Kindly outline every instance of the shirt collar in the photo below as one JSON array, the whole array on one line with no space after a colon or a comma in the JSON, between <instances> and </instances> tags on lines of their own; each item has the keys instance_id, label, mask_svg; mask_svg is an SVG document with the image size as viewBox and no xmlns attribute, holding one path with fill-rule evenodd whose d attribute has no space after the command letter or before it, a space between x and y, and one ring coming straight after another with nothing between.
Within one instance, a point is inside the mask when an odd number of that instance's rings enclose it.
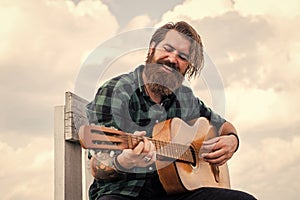
<instances>
[{"instance_id":1,"label":"shirt collar","mask_svg":"<svg viewBox=\"0 0 300 200\"><path fill-rule=\"evenodd\" d=\"M146 95L146 92L144 88L144 82L142 76L143 71L145 66L143 65L139 65L134 71L134 77L137 87L138 85L139 92L143 94L144 95Z\"/></svg>"}]
</instances>

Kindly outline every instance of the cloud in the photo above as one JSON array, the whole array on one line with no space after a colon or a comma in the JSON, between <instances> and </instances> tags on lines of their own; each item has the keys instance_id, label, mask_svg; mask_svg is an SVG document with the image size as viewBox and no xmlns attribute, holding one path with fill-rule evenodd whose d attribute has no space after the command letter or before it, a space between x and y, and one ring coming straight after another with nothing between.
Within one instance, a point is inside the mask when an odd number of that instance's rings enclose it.
<instances>
[{"instance_id":1,"label":"cloud","mask_svg":"<svg viewBox=\"0 0 300 200\"><path fill-rule=\"evenodd\" d=\"M183 4L177 5L173 10L169 11L164 14L160 23L160 24L169 22L169 21L190 20L197 20L205 17L212 16L210 17L218 16L232 9L232 5L231 1L227 0L213 0L209 1L201 0L186 0Z\"/></svg>"},{"instance_id":2,"label":"cloud","mask_svg":"<svg viewBox=\"0 0 300 200\"><path fill-rule=\"evenodd\" d=\"M86 53L89 52L118 29L118 25L114 16L110 14L106 6L99 1L93 1L92 0L79 2L76 6L72 1L40 1L36 2L30 1L7 1L1 3L0 12L0 22L4 31L0 31L0 37L3 41L0 47L0 68L1 72L0 77L1 89L0 94L2 98L0 108L1 112L5 114L4 118L0 125L2 131L8 128L13 129L19 129L15 125L16 121L19 126L25 129L39 130L43 132L52 128L52 114L54 105L60 104L64 102L63 93L68 90L73 90L75 80L81 64L84 61Z\"/></svg>"},{"instance_id":3,"label":"cloud","mask_svg":"<svg viewBox=\"0 0 300 200\"><path fill-rule=\"evenodd\" d=\"M268 15L281 17L288 18L293 18L300 15L299 14L300 6L300 2L297 0L289 0L284 3L280 1L268 0L263 1L255 0L248 2L250 1L244 0L234 0L234 8L245 15Z\"/></svg>"},{"instance_id":4,"label":"cloud","mask_svg":"<svg viewBox=\"0 0 300 200\"><path fill-rule=\"evenodd\" d=\"M129 25L128 24L133 19L140 16L148 16L151 20L152 21L158 21L165 12L172 9L175 6L180 3L184 1L185 0L166 0L162 1L158 0L146 1L132 0L129 2L121 0L102 0L102 2L106 4L117 19L120 25L121 29L125 29L123 28Z\"/></svg>"},{"instance_id":5,"label":"cloud","mask_svg":"<svg viewBox=\"0 0 300 200\"><path fill-rule=\"evenodd\" d=\"M256 194L263 199L296 199L299 186L294 175L299 172L299 124L300 120L298 103L299 97L298 87L299 83L300 46L299 29L299 0L289 0L283 4L268 0L264 1L219 0L205 1L188 0L165 13L158 25L169 21L184 20L191 22L202 35L206 50L220 72L224 81L226 96L226 115L238 128L241 139L241 149L230 162L233 186ZM93 49L102 44L120 29L116 18L101 1L91 0L81 1L76 5L71 1L37 1L5 0L0 3L1 42L0 47L0 91L1 99L0 110L2 114L0 118L0 149L3 155L0 159L2 166L0 175L1 191L4 199L17 199L20 195L24 199L53 199L53 180L53 105L63 104L64 99L63 94L66 90L72 90L81 65ZM111 63L111 73L120 72L120 66L132 66L144 59L145 49L134 49L133 51L122 54ZM126 30L155 23L150 15L145 14L136 17L130 22ZM137 41L144 48L149 41L139 41L143 39L137 36L125 42ZM193 83L197 91L204 91L203 87ZM280 187L285 197L273 191ZM209 100L209 92L204 94Z\"/></svg>"},{"instance_id":6,"label":"cloud","mask_svg":"<svg viewBox=\"0 0 300 200\"><path fill-rule=\"evenodd\" d=\"M100 1L89 0L80 2L76 5L71 1L29 1L13 0L13 1L0 1L0 21L1 25L0 38L0 93L1 99L0 110L1 114L0 121L0 149L3 154L0 159L1 166L0 179L2 199L48 199L54 199L53 185L54 181L53 168L54 164L53 151L53 118L54 106L64 104L64 91L74 90L74 83L81 64L85 59L86 55L100 43L119 29L116 19Z\"/></svg>"},{"instance_id":7,"label":"cloud","mask_svg":"<svg viewBox=\"0 0 300 200\"><path fill-rule=\"evenodd\" d=\"M278 91L270 89L266 90L251 88L241 87L240 85L236 85L236 86L228 88L226 91L227 99L227 103L228 117L234 121L238 126L241 132L241 133L246 132L251 133L253 128L256 127L257 129L265 127L264 129L269 130L273 130L263 134L261 137L266 134L270 134L279 136L281 131L280 126L281 127L286 127L288 130L284 131L287 135L290 128L297 126L300 120L300 114L292 111L296 110L300 110L299 104L297 103L299 98L299 93L287 91ZM276 131L280 130L279 132ZM296 134L295 132L292 133Z\"/></svg>"},{"instance_id":8,"label":"cloud","mask_svg":"<svg viewBox=\"0 0 300 200\"><path fill-rule=\"evenodd\" d=\"M24 145L26 146L16 148L0 140L0 150L3 154L0 158L1 167L0 178L2 199L16 199L22 196L22 199L53 199L53 193L48 191L53 191L53 181L54 183L53 174L53 140L42 137L37 137Z\"/></svg>"},{"instance_id":9,"label":"cloud","mask_svg":"<svg viewBox=\"0 0 300 200\"><path fill-rule=\"evenodd\" d=\"M147 15L140 15L135 17L129 21L127 25L124 29L124 30L128 30L140 28L151 27L153 26L153 23L150 17L146 14Z\"/></svg>"},{"instance_id":10,"label":"cloud","mask_svg":"<svg viewBox=\"0 0 300 200\"><path fill-rule=\"evenodd\" d=\"M230 162L231 175L233 178L232 182L235 188L247 188L248 191L255 191L255 196L259 199L280 199L284 198L293 199L297 199L298 195L296 191L299 191L300 187L297 179L294 175L299 173L300 169L299 161L300 157L300 147L300 135L294 135L288 138L278 137L271 135L263 139L257 139L255 143L251 143L243 142L240 151L233 161ZM280 188L280 190L276 192L276 188Z\"/></svg>"},{"instance_id":11,"label":"cloud","mask_svg":"<svg viewBox=\"0 0 300 200\"><path fill-rule=\"evenodd\" d=\"M212 1L208 2L191 0L179 5L164 15L158 26L168 21L185 20L193 25L199 32L203 39L205 50L216 66L222 77L226 99L226 118L236 126L241 138L241 148L229 163L230 167L233 188L244 190L252 193L260 199L297 199L299 186L294 176L299 172L299 129L300 115L296 112L300 109L298 101L300 94L298 89L300 68L299 56L300 48L299 25L300 21L299 12L299 1L293 0L280 4L273 1ZM199 80L197 84L192 84L195 90L200 92L202 98L204 88L200 84ZM209 97L204 92L204 98Z\"/></svg>"}]
</instances>

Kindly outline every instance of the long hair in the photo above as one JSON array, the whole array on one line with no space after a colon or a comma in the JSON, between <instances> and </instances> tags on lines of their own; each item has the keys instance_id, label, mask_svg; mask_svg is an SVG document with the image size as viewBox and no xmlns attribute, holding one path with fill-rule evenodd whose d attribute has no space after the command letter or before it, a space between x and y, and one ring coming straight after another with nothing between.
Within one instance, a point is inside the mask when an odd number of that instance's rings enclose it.
<instances>
[{"instance_id":1,"label":"long hair","mask_svg":"<svg viewBox=\"0 0 300 200\"><path fill-rule=\"evenodd\" d=\"M191 42L189 58L188 57L189 63L189 65L185 74L189 80L193 77L200 75L201 70L203 67L204 60L203 55L203 45L201 39L201 38L197 32L192 26L187 23L183 21L181 21L176 23L170 22L157 29L153 35L150 41L150 45L155 44L154 49L155 49L158 44L164 39L167 32L171 30L175 30L180 33ZM154 54L150 55L150 50L147 55L147 60L145 61L149 61L152 59L153 55Z\"/></svg>"}]
</instances>

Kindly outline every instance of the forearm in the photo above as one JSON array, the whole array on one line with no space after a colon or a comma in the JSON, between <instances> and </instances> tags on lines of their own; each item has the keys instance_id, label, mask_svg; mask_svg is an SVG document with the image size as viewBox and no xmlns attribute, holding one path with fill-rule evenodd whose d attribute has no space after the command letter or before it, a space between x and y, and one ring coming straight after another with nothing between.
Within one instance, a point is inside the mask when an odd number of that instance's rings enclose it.
<instances>
[{"instance_id":1,"label":"forearm","mask_svg":"<svg viewBox=\"0 0 300 200\"><path fill-rule=\"evenodd\" d=\"M114 157L111 156L110 153L106 152L99 152L91 157L90 163L91 169L91 173L94 178L98 180L100 179L107 180L114 179L118 177L119 177L120 173L119 172L115 167L113 161L114 163Z\"/></svg>"},{"instance_id":2,"label":"forearm","mask_svg":"<svg viewBox=\"0 0 300 200\"><path fill-rule=\"evenodd\" d=\"M232 140L234 144L235 150L236 151L238 150L239 146L239 139L237 131L235 127L230 122L226 121L221 127L219 130L219 135L222 136L231 137Z\"/></svg>"},{"instance_id":3,"label":"forearm","mask_svg":"<svg viewBox=\"0 0 300 200\"><path fill-rule=\"evenodd\" d=\"M226 121L220 128L219 130L219 134L220 136L224 135L228 135L229 133L233 133L237 134L237 131L235 127L230 122Z\"/></svg>"}]
</instances>

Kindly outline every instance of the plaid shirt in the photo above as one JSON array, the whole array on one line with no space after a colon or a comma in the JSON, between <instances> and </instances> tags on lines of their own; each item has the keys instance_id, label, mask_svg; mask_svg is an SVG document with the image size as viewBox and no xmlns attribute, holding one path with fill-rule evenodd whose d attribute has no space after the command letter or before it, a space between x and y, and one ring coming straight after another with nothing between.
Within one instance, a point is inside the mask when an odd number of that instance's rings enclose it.
<instances>
[{"instance_id":1,"label":"plaid shirt","mask_svg":"<svg viewBox=\"0 0 300 200\"><path fill-rule=\"evenodd\" d=\"M146 131L146 136L151 138L153 126L157 123L171 118L178 117L185 121L188 121L196 118L203 117L207 118L210 122L218 130L225 120L213 112L210 108L206 107L202 101L195 97L191 89L185 86L180 86L172 95L162 97L161 104L157 104L151 100L145 91L142 78L143 64L132 72L127 74L121 75L106 82L103 86L99 88L94 100L87 106L87 113L90 123L98 125L103 125L109 127L113 127L129 133L136 131ZM90 188L90 198L93 199L104 194L120 194L132 196L137 196L145 182L145 177L150 175L157 176L156 171L149 171L143 168L134 168L132 173L120 173L118 180L102 180L94 181ZM109 161L112 168L113 166L112 161Z\"/></svg>"}]
</instances>

